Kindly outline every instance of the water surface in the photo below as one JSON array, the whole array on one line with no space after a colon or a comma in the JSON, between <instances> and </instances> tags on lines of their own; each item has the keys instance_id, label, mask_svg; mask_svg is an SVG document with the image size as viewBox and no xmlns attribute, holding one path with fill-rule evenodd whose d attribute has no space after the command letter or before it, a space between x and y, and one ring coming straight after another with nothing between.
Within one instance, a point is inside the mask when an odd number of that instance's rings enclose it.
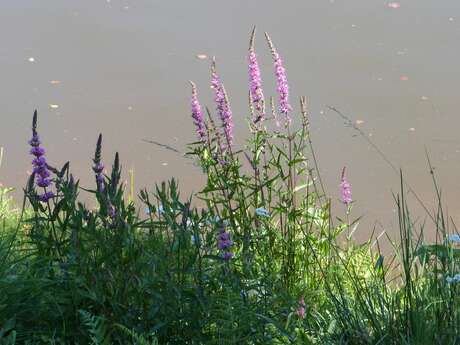
<instances>
[{"instance_id":1,"label":"water surface","mask_svg":"<svg viewBox=\"0 0 460 345\"><path fill-rule=\"evenodd\" d=\"M40 129L50 162L59 164L71 159L73 170L88 188L92 185L91 159L98 133L104 133L104 159L107 166L115 151L120 151L125 170L134 169L137 188L153 185L172 176L179 178L184 195L196 191L202 178L191 162L142 140L151 139L183 149L195 137L189 114L189 79L197 83L203 101L212 105L209 87L209 60L196 59L197 53L217 57L219 69L231 98L239 143L245 135L247 68L245 59L250 29L255 25L262 31L269 31L285 61L295 107L300 94L308 96L311 116L312 137L316 148L322 175L336 205L339 175L342 167L346 166L356 202L355 215L365 215L367 224L358 230L367 235L373 222L379 221L390 230L396 226L391 192L398 190L398 176L367 142L328 109L327 105L335 106L350 117L398 168L402 168L409 182L431 209L433 193L426 163L425 147L429 150L453 218L458 219L460 183L460 146L458 105L460 46L460 1L413 0L401 1L399 8L389 8L384 1L357 0L233 1L82 0L76 1L48 0L3 0L0 5L0 145L6 149L0 180L5 185L20 187L25 183L30 165L27 143L32 112L37 107L40 117ZM265 94L273 94L274 86L270 56L260 34L255 45L262 62Z\"/></svg>"}]
</instances>

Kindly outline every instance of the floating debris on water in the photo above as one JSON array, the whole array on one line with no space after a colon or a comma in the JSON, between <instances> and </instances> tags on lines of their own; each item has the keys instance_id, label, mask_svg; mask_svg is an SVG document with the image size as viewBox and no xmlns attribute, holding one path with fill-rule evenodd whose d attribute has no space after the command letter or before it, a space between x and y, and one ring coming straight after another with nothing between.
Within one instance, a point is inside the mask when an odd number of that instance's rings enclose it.
<instances>
[{"instance_id":1,"label":"floating debris on water","mask_svg":"<svg viewBox=\"0 0 460 345\"><path fill-rule=\"evenodd\" d=\"M130 111L134 110L133 109L133 107L132 106L128 106L127 110L128 109Z\"/></svg>"},{"instance_id":2,"label":"floating debris on water","mask_svg":"<svg viewBox=\"0 0 460 345\"><path fill-rule=\"evenodd\" d=\"M357 125L360 125L364 123L364 120L359 119L355 121L356 126Z\"/></svg>"},{"instance_id":3,"label":"floating debris on water","mask_svg":"<svg viewBox=\"0 0 460 345\"><path fill-rule=\"evenodd\" d=\"M420 99L424 101L428 100L429 98L426 96L421 96L421 98Z\"/></svg>"},{"instance_id":4,"label":"floating debris on water","mask_svg":"<svg viewBox=\"0 0 460 345\"><path fill-rule=\"evenodd\" d=\"M169 165L168 164L167 162L164 162L160 165L165 166Z\"/></svg>"},{"instance_id":5,"label":"floating debris on water","mask_svg":"<svg viewBox=\"0 0 460 345\"><path fill-rule=\"evenodd\" d=\"M452 22L453 20L454 22L454 18L453 17L449 17L449 19L448 20Z\"/></svg>"},{"instance_id":6,"label":"floating debris on water","mask_svg":"<svg viewBox=\"0 0 460 345\"><path fill-rule=\"evenodd\" d=\"M35 62L35 58L33 57L29 57L28 60L30 62Z\"/></svg>"},{"instance_id":7,"label":"floating debris on water","mask_svg":"<svg viewBox=\"0 0 460 345\"><path fill-rule=\"evenodd\" d=\"M399 79L402 81L408 81L409 79L409 77L405 75L401 75Z\"/></svg>"},{"instance_id":8,"label":"floating debris on water","mask_svg":"<svg viewBox=\"0 0 460 345\"><path fill-rule=\"evenodd\" d=\"M59 105L55 104L49 104L49 107L52 109L58 109L59 107Z\"/></svg>"},{"instance_id":9,"label":"floating debris on water","mask_svg":"<svg viewBox=\"0 0 460 345\"><path fill-rule=\"evenodd\" d=\"M197 58L201 60L204 60L208 58L209 57L205 54L197 54L196 57Z\"/></svg>"},{"instance_id":10,"label":"floating debris on water","mask_svg":"<svg viewBox=\"0 0 460 345\"><path fill-rule=\"evenodd\" d=\"M412 126L410 129L409 127L409 131L414 132L415 130L414 126L413 128Z\"/></svg>"},{"instance_id":11,"label":"floating debris on water","mask_svg":"<svg viewBox=\"0 0 460 345\"><path fill-rule=\"evenodd\" d=\"M386 7L393 9L397 9L401 7L400 3L396 2L391 2L387 3Z\"/></svg>"},{"instance_id":12,"label":"floating debris on water","mask_svg":"<svg viewBox=\"0 0 460 345\"><path fill-rule=\"evenodd\" d=\"M58 85L62 82L59 80L50 80L49 83L53 85Z\"/></svg>"}]
</instances>

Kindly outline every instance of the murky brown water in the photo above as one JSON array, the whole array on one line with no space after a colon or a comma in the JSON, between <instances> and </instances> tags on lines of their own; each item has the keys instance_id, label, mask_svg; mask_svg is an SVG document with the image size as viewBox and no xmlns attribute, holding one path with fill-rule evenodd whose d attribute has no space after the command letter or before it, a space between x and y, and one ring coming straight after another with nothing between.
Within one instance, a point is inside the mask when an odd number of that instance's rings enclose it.
<instances>
[{"instance_id":1,"label":"murky brown water","mask_svg":"<svg viewBox=\"0 0 460 345\"><path fill-rule=\"evenodd\" d=\"M220 72L232 99L237 137L245 136L247 68L245 59L249 32L255 23L261 31L268 30L285 61L294 101L300 94L309 96L313 138L327 190L335 196L341 169L345 164L358 206L355 215L364 214L369 224L377 220L390 227L395 225L391 192L397 190L398 177L372 148L325 106L333 105L355 120L396 166L403 168L409 181L423 199L432 200L432 191L423 146L428 148L444 189L451 216L458 220L460 181L460 148L458 98L460 79L460 2L456 0L400 0L400 8L389 8L384 1L357 0L233 1L84 0L74 1L50 0L2 0L0 6L0 145L6 149L0 179L3 184L20 187L25 183L30 165L27 143L33 109L39 108L40 129L50 162L63 162L70 159L84 186L92 186L91 159L98 132L104 133L104 159L107 165L115 150L119 150L126 170L134 167L137 189L174 176L179 178L184 195L197 189L200 174L190 162L179 156L146 143L141 139L151 139L183 149L195 137L189 114L189 78L197 82L202 98L210 104L208 61L197 59L196 54L217 55ZM260 34L256 47L262 60L266 94L274 87L270 57Z\"/></svg>"}]
</instances>

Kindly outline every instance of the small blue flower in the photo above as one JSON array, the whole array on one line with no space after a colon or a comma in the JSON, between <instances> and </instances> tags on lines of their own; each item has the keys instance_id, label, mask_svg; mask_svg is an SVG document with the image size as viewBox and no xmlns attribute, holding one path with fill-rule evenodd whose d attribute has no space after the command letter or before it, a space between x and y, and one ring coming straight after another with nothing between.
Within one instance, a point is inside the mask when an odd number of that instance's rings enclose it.
<instances>
[{"instance_id":1,"label":"small blue flower","mask_svg":"<svg viewBox=\"0 0 460 345\"><path fill-rule=\"evenodd\" d=\"M151 210L148 206L146 207L145 208L145 214L149 216L150 216L151 212Z\"/></svg>"},{"instance_id":2,"label":"small blue flower","mask_svg":"<svg viewBox=\"0 0 460 345\"><path fill-rule=\"evenodd\" d=\"M256 215L262 217L270 217L270 213L265 209L261 207L260 208L256 208L255 211Z\"/></svg>"},{"instance_id":3,"label":"small blue flower","mask_svg":"<svg viewBox=\"0 0 460 345\"><path fill-rule=\"evenodd\" d=\"M206 220L206 224L209 225L211 225L215 223L219 223L220 220L221 222L221 218L217 215L213 218L211 217ZM230 224L230 223L227 219L223 220L223 225L225 226L229 226Z\"/></svg>"},{"instance_id":4,"label":"small blue flower","mask_svg":"<svg viewBox=\"0 0 460 345\"><path fill-rule=\"evenodd\" d=\"M165 213L165 211L163 205L159 205L157 212L158 212L158 215L161 215Z\"/></svg>"},{"instance_id":5,"label":"small blue flower","mask_svg":"<svg viewBox=\"0 0 460 345\"><path fill-rule=\"evenodd\" d=\"M456 283L460 282L460 274L456 274L452 277L446 277L446 282L449 284Z\"/></svg>"},{"instance_id":6,"label":"small blue flower","mask_svg":"<svg viewBox=\"0 0 460 345\"><path fill-rule=\"evenodd\" d=\"M460 244L460 235L456 234L451 234L448 238L449 241L454 243L456 244Z\"/></svg>"},{"instance_id":7,"label":"small blue flower","mask_svg":"<svg viewBox=\"0 0 460 345\"><path fill-rule=\"evenodd\" d=\"M195 234L191 235L191 240L192 244L198 247L200 247L200 239L198 234Z\"/></svg>"}]
</instances>

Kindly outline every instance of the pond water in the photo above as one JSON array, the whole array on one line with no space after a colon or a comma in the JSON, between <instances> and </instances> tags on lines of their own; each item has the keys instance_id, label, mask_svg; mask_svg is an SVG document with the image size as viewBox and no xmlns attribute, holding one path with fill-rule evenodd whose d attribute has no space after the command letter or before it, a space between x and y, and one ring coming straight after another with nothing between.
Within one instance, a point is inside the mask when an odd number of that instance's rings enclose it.
<instances>
[{"instance_id":1,"label":"pond water","mask_svg":"<svg viewBox=\"0 0 460 345\"><path fill-rule=\"evenodd\" d=\"M91 159L98 133L104 134L104 159L107 166L115 151L120 151L125 170L134 169L136 188L149 187L172 176L179 178L184 196L196 190L202 179L198 169L181 156L142 141L153 140L184 150L187 143L195 139L189 112L190 80L197 82L202 101L213 107L209 83L209 59L199 59L197 55L216 56L219 70L231 98L239 144L246 134L247 52L249 33L254 24L259 30L256 48L262 64L265 93L275 95L270 56L261 32L268 31L286 63L292 102L298 108L296 99L301 95L308 95L313 140L323 178L336 205L339 178L342 167L346 166L356 202L355 216L364 215L366 222L357 232L367 235L375 221L392 231L396 225L392 192L398 191L398 176L369 143L326 106L334 106L349 117L398 169L402 168L409 182L429 208L433 207L433 191L425 153L427 149L434 165L453 219L459 220L460 154L458 95L460 87L460 2L456 0L402 0L396 3L364 0L229 1L87 0L72 1L52 0L3 0L0 5L0 144L5 150L0 180L5 185L21 188L25 183L30 165L27 143L33 109L38 108L40 131L50 162L59 164L71 159L73 171L81 178L83 186L92 187Z\"/></svg>"}]
</instances>

